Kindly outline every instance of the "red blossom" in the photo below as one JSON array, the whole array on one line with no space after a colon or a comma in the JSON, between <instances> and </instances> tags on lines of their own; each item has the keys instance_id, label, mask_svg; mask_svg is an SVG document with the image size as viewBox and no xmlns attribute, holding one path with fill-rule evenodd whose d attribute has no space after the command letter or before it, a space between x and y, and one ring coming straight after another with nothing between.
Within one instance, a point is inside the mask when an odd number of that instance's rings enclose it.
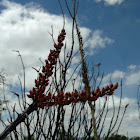
<instances>
[{"instance_id":1,"label":"red blossom","mask_svg":"<svg viewBox=\"0 0 140 140\"><path fill-rule=\"evenodd\" d=\"M100 90L99 86L97 87L95 91L94 90L90 91L90 89L85 89L80 92L78 92L75 88L75 91L71 92L72 93L68 92L65 93L62 91L56 95L52 95L50 91L47 96L44 93L46 89L46 87L49 83L49 79L48 78L53 74L53 70L54 66L57 62L57 58L58 58L62 47L64 46L63 41L65 38L65 36L66 34L64 29L62 29L60 34L58 37L58 44L54 43L54 50L50 50L49 57L48 55L48 60L45 60L45 64L46 65L42 66L42 73L39 73L39 78L37 79L35 79L35 87L33 87L33 89L29 91L29 94L27 94L28 97L34 99L32 100L37 101L37 106L43 109L46 106L61 105L61 106L65 105L69 105L71 103L83 102L90 101L95 101L100 97L104 96L105 95L111 95L113 94L115 89L117 89L118 85L118 83L117 82L114 86L112 83L108 86L102 88L102 90ZM128 105L128 104L125 107L125 109ZM100 64L99 62L98 67ZM107 96L106 97L107 99Z\"/></svg>"}]
</instances>

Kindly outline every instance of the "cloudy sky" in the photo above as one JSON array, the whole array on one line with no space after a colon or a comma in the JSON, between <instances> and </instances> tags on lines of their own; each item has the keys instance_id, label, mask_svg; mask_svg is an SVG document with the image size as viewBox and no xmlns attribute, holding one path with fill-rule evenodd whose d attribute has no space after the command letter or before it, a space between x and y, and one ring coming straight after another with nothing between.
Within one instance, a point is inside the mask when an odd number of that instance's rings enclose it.
<instances>
[{"instance_id":1,"label":"cloudy sky","mask_svg":"<svg viewBox=\"0 0 140 140\"><path fill-rule=\"evenodd\" d=\"M140 48L139 46L140 42L139 36L140 36L140 0L88 0L84 1L80 1L79 5L77 18L84 41L84 45L87 57L87 61L91 69L91 63L96 64L101 62L101 72L104 72L104 77L102 85L105 85L109 83L111 78L112 82L120 82L121 77L123 81L123 102L124 106L128 103L130 104L126 115L126 119L122 125L122 129L126 127L129 128L125 131L119 133L126 135L128 130L128 136L140 136L140 120L138 119L137 104L136 98L138 85L140 84L140 66L139 62ZM23 58L26 69L26 89L29 90L34 86L34 80L37 76L36 72L31 67L39 68L41 65L39 58L43 60L48 57L49 51L53 46L53 42L49 32L51 32L51 26L53 26L54 32L54 38L56 39L59 32L63 26L63 20L59 4L57 0L33 0L35 1L27 0L22 1L16 0L2 0L0 3L0 69L4 68L7 75L7 81L11 86L12 90L16 91L20 90L17 85L19 84L18 77L19 76L23 78L21 62L17 53L11 50L19 50ZM65 3L62 2L62 4L66 18L66 28L67 36L66 40L68 52L70 50L71 42L71 33L72 21L66 8ZM118 88L115 98L117 102L119 100L118 96L120 92ZM79 62L79 57L75 57L73 63L74 64ZM74 51L76 52L77 49L75 45ZM9 97L10 100L13 97Z\"/></svg>"}]
</instances>

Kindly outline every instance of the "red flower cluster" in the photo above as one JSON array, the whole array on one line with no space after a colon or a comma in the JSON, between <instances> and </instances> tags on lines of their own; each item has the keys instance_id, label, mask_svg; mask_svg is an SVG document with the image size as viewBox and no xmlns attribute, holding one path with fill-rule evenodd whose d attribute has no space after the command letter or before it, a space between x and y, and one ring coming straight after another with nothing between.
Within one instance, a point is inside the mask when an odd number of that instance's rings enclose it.
<instances>
[{"instance_id":1,"label":"red flower cluster","mask_svg":"<svg viewBox=\"0 0 140 140\"><path fill-rule=\"evenodd\" d=\"M28 97L33 99L33 101L37 102L37 107L44 108L45 106L62 105L68 105L71 103L83 102L90 101L95 101L99 98L97 97L101 97L105 95L112 95L115 89L117 89L118 85L118 83L117 82L114 86L111 82L110 86L107 85L106 87L102 88L102 90L101 91L99 87L94 91L90 92L90 89L86 89L81 92L77 93L79 92L75 89L75 91L71 93L69 92L68 92L64 94L62 90L62 92L57 94L58 95L52 95L49 91L48 95L46 95L44 94L46 87L49 83L49 79L48 78L53 74L52 70L53 72L54 65L56 65L57 61L57 59L59 56L61 49L62 48L64 44L63 43L66 34L64 29L62 29L60 34L58 37L58 44L54 43L54 50L50 50L50 53L48 57L48 60L45 60L46 65L42 67L42 73L39 73L39 78L37 79L35 79L35 88L34 86L32 90L30 90L30 94L27 95Z\"/></svg>"},{"instance_id":2,"label":"red flower cluster","mask_svg":"<svg viewBox=\"0 0 140 140\"><path fill-rule=\"evenodd\" d=\"M48 77L49 77L53 74L52 70L53 71L54 66L57 62L57 57L58 59L62 46L63 48L63 42L65 38L66 33L64 29L62 29L60 35L58 37L58 44L54 43L54 48L55 48L54 50L50 50L49 57L48 55L48 60L45 60L46 65L42 67L42 73L39 73L39 78L37 79L35 79L35 88L34 86L32 90L30 90L30 94L27 95L28 97L33 99L33 101L36 101L41 103L42 102L43 102L46 97L46 95L44 95L45 90L47 85L48 85L49 81Z\"/></svg>"},{"instance_id":3,"label":"red flower cluster","mask_svg":"<svg viewBox=\"0 0 140 140\"><path fill-rule=\"evenodd\" d=\"M114 86L111 82L110 86L107 85L104 89L104 86L101 91L99 87L97 87L97 88L94 92L94 89L91 93L90 90L91 89L86 89L78 93L78 92L75 88L75 91L71 93L70 92L66 92L65 95L63 91L62 91L56 95L53 94L53 95L49 92L47 96L42 95L40 102L39 101L38 105L40 108L44 108L44 106L63 105L62 106L71 104L72 103L82 102L91 101L95 101L100 97L104 96L105 95L112 95L115 89L117 89L118 85L118 84L117 82Z\"/></svg>"},{"instance_id":4,"label":"red flower cluster","mask_svg":"<svg viewBox=\"0 0 140 140\"><path fill-rule=\"evenodd\" d=\"M43 108L47 105L47 106L60 105L64 106L65 105L69 105L71 103L83 102L90 101L95 101L100 97L104 96L105 95L111 95L113 94L115 89L117 89L118 85L118 84L117 82L114 86L111 82L110 86L107 85L104 89L103 87L101 91L99 87L97 87L97 88L94 92L94 89L91 93L90 90L91 89L86 89L81 92L77 93L79 92L75 89L75 91L71 93L70 92L66 92L65 95L62 90L60 94L59 92L55 97L54 93L53 96L49 91L48 97L47 95L44 99L44 102L41 102L40 104L42 109Z\"/></svg>"}]
</instances>

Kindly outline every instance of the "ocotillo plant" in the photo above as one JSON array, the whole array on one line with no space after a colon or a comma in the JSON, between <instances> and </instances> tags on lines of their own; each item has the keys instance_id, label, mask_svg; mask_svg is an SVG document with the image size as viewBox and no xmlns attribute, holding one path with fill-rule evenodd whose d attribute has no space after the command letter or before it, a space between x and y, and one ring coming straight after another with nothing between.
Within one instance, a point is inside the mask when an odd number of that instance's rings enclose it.
<instances>
[{"instance_id":1,"label":"ocotillo plant","mask_svg":"<svg viewBox=\"0 0 140 140\"><path fill-rule=\"evenodd\" d=\"M70 56L68 56L68 60L65 66L59 60L59 56L61 49L64 45L63 42L65 38L66 34L65 29L62 30L58 37L58 43L54 43L54 50L50 50L49 58L45 60L45 65L42 66L42 70L39 74L39 77L35 81L35 85L32 89L27 96L32 99L33 103L26 109L26 105L24 106L23 113L18 115L18 116L15 120L10 122L11 123L0 136L1 140L2 139L11 132L13 131L16 139L18 139L18 132L16 128L19 124L22 130L21 121L25 124L27 131L27 135L28 139L34 138L34 134L36 139L41 139L42 136L45 139L56 139L59 135L61 139L69 139L74 136L78 138L81 126L85 123L85 139L90 137L93 131L95 140L99 139L99 135L97 131L98 127L99 127L100 121L102 114L99 115L99 120L95 116L95 103L98 98L108 95L113 95L114 90L118 88L118 83L114 84L107 85L101 89L97 85L96 89L92 90L91 91L90 82L88 78L88 69L85 61L82 37L79 30L78 25L76 21L76 10L74 5L73 17L71 13L70 14L73 20L72 33L72 44ZM79 48L81 56L82 64L82 77L84 85L84 89L80 91L77 87L71 92L65 92L65 87L67 86L66 81L65 75L68 68L72 60L72 55L74 43L74 25L76 25L76 29L78 37L79 43ZM64 125L65 110L64 107L71 104L72 108L69 125L67 131L65 130ZM87 124L86 118L87 114L85 112L82 117L82 111L85 111L85 105L87 101L90 107L91 115L91 121L90 128L87 128L88 122ZM46 91L46 87L49 83L49 79L53 74L55 77L53 82L56 90L54 95L52 91ZM59 62L60 66L60 73L65 84L62 83L61 78L59 84L57 83L56 74L56 66ZM36 111L37 119L34 123L34 127L33 132L30 131L31 127L31 120L33 118L35 117L33 113ZM74 125L79 118L80 122L76 131ZM77 110L81 110L78 113L76 112L76 103L80 103L80 106ZM46 118L49 117L49 124L44 123L48 121ZM114 126L114 125L109 129L109 134ZM47 109L45 113L43 113L43 108ZM31 114L31 119L27 115ZM49 126L46 133L47 125ZM24 136L20 138L24 139ZM53 126L55 127L53 131ZM68 9L68 4L67 7Z\"/></svg>"},{"instance_id":2,"label":"ocotillo plant","mask_svg":"<svg viewBox=\"0 0 140 140\"><path fill-rule=\"evenodd\" d=\"M55 96L56 95L51 95L50 91L47 96L44 94L46 86L48 85L49 80L48 78L53 74L52 69L53 71L54 66L57 62L57 59L59 55L61 49L63 45L63 41L65 38L65 36L66 34L64 29L63 28L59 36L58 37L58 44L54 44L55 49L54 50L50 50L50 53L48 57L48 60L45 60L46 64L46 65L42 67L42 73L39 73L39 78L35 80L35 87L29 92L31 93L27 95L28 97L33 99L33 104L30 105L23 113L24 114L19 114L18 118L8 126L5 130L0 136L1 140L2 139L6 136L12 131L22 122L23 122L27 115L28 115L35 110L37 110L37 107L42 108L43 108L46 106L60 105L61 106L67 105L71 103L83 102L90 101L90 102L95 101L100 97L104 96L105 95L112 95L115 89L117 89L118 85L118 83L114 84L116 85L110 84L110 86L107 86L101 90L100 90L99 86L95 91L90 91L90 89L87 89L87 88L81 92L78 92L76 89L75 92L70 93L65 93L62 91Z\"/></svg>"}]
</instances>

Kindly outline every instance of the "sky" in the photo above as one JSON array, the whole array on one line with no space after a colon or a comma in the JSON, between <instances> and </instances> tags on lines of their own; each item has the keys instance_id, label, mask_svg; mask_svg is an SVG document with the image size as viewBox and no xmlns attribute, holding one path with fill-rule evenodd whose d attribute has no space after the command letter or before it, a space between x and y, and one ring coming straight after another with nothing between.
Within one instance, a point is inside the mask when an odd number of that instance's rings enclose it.
<instances>
[{"instance_id":1,"label":"sky","mask_svg":"<svg viewBox=\"0 0 140 140\"><path fill-rule=\"evenodd\" d=\"M122 101L124 106L128 103L130 104L126 113L126 118L123 123L120 133L126 135L128 131L128 136L140 136L140 121L138 117L137 104L137 90L140 83L140 67L139 60L140 46L139 48L140 40L139 38L140 34L140 0L88 0L84 1L79 1L78 13L77 14L77 19L84 42L84 46L87 57L86 61L89 65L89 70L91 67L92 61L94 65L100 63L102 64L100 68L102 74L104 71L104 77L101 86L104 86L110 82L110 77L113 83L118 82L122 79L123 87L123 97ZM19 50L23 58L26 69L26 90L29 91L34 85L34 80L37 76L36 72L31 67L39 68L41 65L39 59L44 60L47 56L53 44L52 38L49 34L52 30L51 26L53 26L54 32L54 38L56 39L63 26L63 19L60 7L57 0L33 0L35 1L27 0L22 1L16 0L2 0L0 3L0 69L4 68L5 70L7 81L10 85L10 90L19 91L19 84L18 75L23 79L22 67L20 59L17 53L11 50ZM67 51L70 51L71 43L71 33L72 21L63 0L62 4L66 19L66 24L65 28L67 33L66 41L67 45ZM116 103L119 99L120 87L115 94ZM79 62L79 58L77 55L72 63L73 66ZM6 97L14 102L14 97L9 94ZM75 45L74 52L78 49ZM72 66L69 72L74 69ZM76 39L74 44L78 43ZM70 85L69 90L73 87ZM69 5L71 6L70 0Z\"/></svg>"}]
</instances>

